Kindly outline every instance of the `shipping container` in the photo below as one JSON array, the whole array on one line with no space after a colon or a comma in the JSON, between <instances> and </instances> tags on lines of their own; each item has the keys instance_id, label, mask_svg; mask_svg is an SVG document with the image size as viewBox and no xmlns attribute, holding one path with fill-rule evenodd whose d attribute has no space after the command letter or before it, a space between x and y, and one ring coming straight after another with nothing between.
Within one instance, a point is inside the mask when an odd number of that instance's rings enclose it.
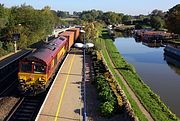
<instances>
[{"instance_id":1,"label":"shipping container","mask_svg":"<svg viewBox=\"0 0 180 121\"><path fill-rule=\"evenodd\" d=\"M78 38L80 33L80 28L73 28L66 30L69 31L74 32L74 39L76 42Z\"/></svg>"},{"instance_id":2,"label":"shipping container","mask_svg":"<svg viewBox=\"0 0 180 121\"><path fill-rule=\"evenodd\" d=\"M68 51L69 51L74 42L74 32L72 31L66 31L64 32L59 34L59 36L63 36L67 38L68 44Z\"/></svg>"}]
</instances>

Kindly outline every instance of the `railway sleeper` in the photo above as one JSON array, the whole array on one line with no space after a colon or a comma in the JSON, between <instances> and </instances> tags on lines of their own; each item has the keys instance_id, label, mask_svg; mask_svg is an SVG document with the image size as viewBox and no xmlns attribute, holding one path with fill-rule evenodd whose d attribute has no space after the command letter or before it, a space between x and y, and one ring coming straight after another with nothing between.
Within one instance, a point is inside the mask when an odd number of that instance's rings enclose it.
<instances>
[{"instance_id":1,"label":"railway sleeper","mask_svg":"<svg viewBox=\"0 0 180 121\"><path fill-rule=\"evenodd\" d=\"M30 121L30 118L20 117L12 119L12 121L16 120L21 121ZM10 119L10 121L11 121L11 120Z\"/></svg>"},{"instance_id":2,"label":"railway sleeper","mask_svg":"<svg viewBox=\"0 0 180 121\"><path fill-rule=\"evenodd\" d=\"M37 104L36 103L38 102L33 103L35 102L26 102L23 104L30 106L36 106Z\"/></svg>"},{"instance_id":3,"label":"railway sleeper","mask_svg":"<svg viewBox=\"0 0 180 121\"><path fill-rule=\"evenodd\" d=\"M23 112L19 112L14 115L17 117L28 117L32 116L32 112L27 112L29 113Z\"/></svg>"},{"instance_id":4,"label":"railway sleeper","mask_svg":"<svg viewBox=\"0 0 180 121\"><path fill-rule=\"evenodd\" d=\"M25 105L21 107L24 109L28 109L28 110L32 109L33 110L36 106L29 105Z\"/></svg>"},{"instance_id":5,"label":"railway sleeper","mask_svg":"<svg viewBox=\"0 0 180 121\"><path fill-rule=\"evenodd\" d=\"M32 113L30 112L34 111L34 109L22 109L24 110L20 110L17 112L24 113Z\"/></svg>"}]
</instances>

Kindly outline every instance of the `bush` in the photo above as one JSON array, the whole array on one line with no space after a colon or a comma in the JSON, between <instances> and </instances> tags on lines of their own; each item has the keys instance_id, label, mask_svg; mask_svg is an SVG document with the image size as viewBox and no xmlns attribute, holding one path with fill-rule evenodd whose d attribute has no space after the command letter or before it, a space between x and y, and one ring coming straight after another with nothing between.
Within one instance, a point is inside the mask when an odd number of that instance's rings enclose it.
<instances>
[{"instance_id":1,"label":"bush","mask_svg":"<svg viewBox=\"0 0 180 121\"><path fill-rule=\"evenodd\" d=\"M115 99L113 96L113 94L111 90L110 91L110 87L105 86L107 87L102 88L101 92L99 92L99 96L101 99L101 100L105 102L106 101L112 101L113 106L114 105Z\"/></svg>"},{"instance_id":2,"label":"bush","mask_svg":"<svg viewBox=\"0 0 180 121\"><path fill-rule=\"evenodd\" d=\"M107 101L107 102L102 103L100 106L100 112L102 116L109 117L112 115L114 108L114 107L111 103Z\"/></svg>"}]
</instances>

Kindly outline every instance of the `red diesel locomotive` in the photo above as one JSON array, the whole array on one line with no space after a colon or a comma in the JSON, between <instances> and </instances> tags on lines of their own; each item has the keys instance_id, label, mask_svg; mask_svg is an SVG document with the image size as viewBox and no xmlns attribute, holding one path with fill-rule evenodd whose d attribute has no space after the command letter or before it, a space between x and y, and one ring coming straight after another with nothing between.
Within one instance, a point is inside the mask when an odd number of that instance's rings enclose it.
<instances>
[{"instance_id":1,"label":"red diesel locomotive","mask_svg":"<svg viewBox=\"0 0 180 121\"><path fill-rule=\"evenodd\" d=\"M67 29L69 30L59 34L58 38L56 38L53 40L52 40L45 45L41 48L38 49L34 52L22 59L19 63L19 70L18 74L19 86L21 92L25 94L32 94L34 95L41 92L45 91L49 84L50 80L51 77L58 65L62 60L64 56L70 49L79 36L80 30L79 28L75 28L71 29Z\"/></svg>"}]
</instances>

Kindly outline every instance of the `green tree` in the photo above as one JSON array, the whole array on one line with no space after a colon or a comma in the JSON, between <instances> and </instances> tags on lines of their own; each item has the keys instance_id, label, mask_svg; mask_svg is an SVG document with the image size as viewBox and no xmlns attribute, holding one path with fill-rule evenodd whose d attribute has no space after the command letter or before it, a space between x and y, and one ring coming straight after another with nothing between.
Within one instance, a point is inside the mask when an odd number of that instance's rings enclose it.
<instances>
[{"instance_id":1,"label":"green tree","mask_svg":"<svg viewBox=\"0 0 180 121\"><path fill-rule=\"evenodd\" d=\"M104 20L106 24L117 24L122 23L122 18L121 14L118 14L114 12L109 11L111 12L107 12L103 14L103 20Z\"/></svg>"},{"instance_id":2,"label":"green tree","mask_svg":"<svg viewBox=\"0 0 180 121\"><path fill-rule=\"evenodd\" d=\"M36 10L32 7L24 4L19 7L17 6L12 7L10 10L9 22L8 22L6 30L6 34L8 35L8 41L12 41L12 34L15 33L20 33L21 36L20 41L19 43L18 41L18 47L21 48L25 48L30 45L38 41L47 37L47 35L52 33L53 27L57 25L59 21L59 20L55 12L50 10L50 7L46 6L41 10Z\"/></svg>"},{"instance_id":3,"label":"green tree","mask_svg":"<svg viewBox=\"0 0 180 121\"><path fill-rule=\"evenodd\" d=\"M54 27L60 23L60 19L57 16L56 12L51 10L52 9L48 6L46 6L41 10L36 10L31 6L24 4L20 6L14 6L10 8L5 8L3 4L0 4L0 36L5 36L5 39L1 40L0 41L1 48L0 55L3 55L13 50L12 47L13 40L12 39L12 34L16 33L20 33L20 39L17 43L17 46L19 49L26 48L30 45L47 37L47 35L51 34Z\"/></svg>"},{"instance_id":4,"label":"green tree","mask_svg":"<svg viewBox=\"0 0 180 121\"><path fill-rule=\"evenodd\" d=\"M85 27L84 29L86 33L86 39L89 43L90 42L96 41L96 40L101 34L101 32L102 24L98 22L92 22L90 23L86 22L84 23Z\"/></svg>"},{"instance_id":5,"label":"green tree","mask_svg":"<svg viewBox=\"0 0 180 121\"><path fill-rule=\"evenodd\" d=\"M165 25L165 22L161 17L157 16L152 16L151 19L151 26L157 30L158 30L162 29Z\"/></svg>"},{"instance_id":6,"label":"green tree","mask_svg":"<svg viewBox=\"0 0 180 121\"><path fill-rule=\"evenodd\" d=\"M70 12L62 11L57 11L57 16L62 18L66 18L70 16L69 13Z\"/></svg>"},{"instance_id":7,"label":"green tree","mask_svg":"<svg viewBox=\"0 0 180 121\"><path fill-rule=\"evenodd\" d=\"M177 5L170 9L169 10L167 13L166 19L166 23L168 30L177 34L180 34L180 4L177 4Z\"/></svg>"},{"instance_id":8,"label":"green tree","mask_svg":"<svg viewBox=\"0 0 180 121\"><path fill-rule=\"evenodd\" d=\"M158 16L162 18L162 20L165 16L165 13L161 10L156 9L151 12L151 16Z\"/></svg>"},{"instance_id":9,"label":"green tree","mask_svg":"<svg viewBox=\"0 0 180 121\"><path fill-rule=\"evenodd\" d=\"M132 19L132 16L128 15L124 15L122 18L122 21L123 23L128 21Z\"/></svg>"},{"instance_id":10,"label":"green tree","mask_svg":"<svg viewBox=\"0 0 180 121\"><path fill-rule=\"evenodd\" d=\"M8 23L8 19L9 15L8 11L5 7L4 9L4 5L2 4L0 4L0 36L2 36L3 31L1 30L5 28L7 23Z\"/></svg>"},{"instance_id":11,"label":"green tree","mask_svg":"<svg viewBox=\"0 0 180 121\"><path fill-rule=\"evenodd\" d=\"M85 20L83 21L93 22L99 20L103 14L103 12L98 10L91 10L89 11L83 11L80 15L80 19Z\"/></svg>"}]
</instances>

